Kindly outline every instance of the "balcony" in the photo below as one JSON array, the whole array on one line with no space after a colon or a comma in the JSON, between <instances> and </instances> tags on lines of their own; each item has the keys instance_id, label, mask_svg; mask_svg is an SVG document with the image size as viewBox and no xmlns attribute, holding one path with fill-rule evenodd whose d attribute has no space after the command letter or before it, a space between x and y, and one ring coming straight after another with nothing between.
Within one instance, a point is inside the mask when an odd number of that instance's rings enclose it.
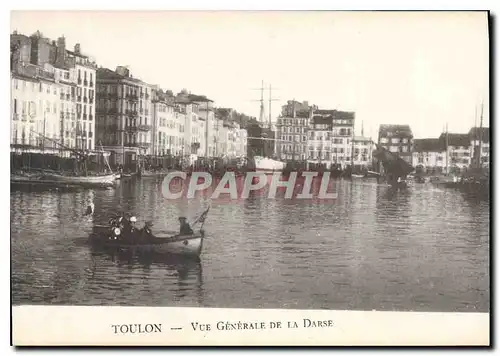
<instances>
[{"instance_id":1,"label":"balcony","mask_svg":"<svg viewBox=\"0 0 500 356\"><path fill-rule=\"evenodd\" d=\"M109 99L116 99L118 98L118 94L116 93L108 93L107 95Z\"/></svg>"},{"instance_id":2,"label":"balcony","mask_svg":"<svg viewBox=\"0 0 500 356\"><path fill-rule=\"evenodd\" d=\"M83 82L84 86L88 86L88 81L85 79Z\"/></svg>"},{"instance_id":3,"label":"balcony","mask_svg":"<svg viewBox=\"0 0 500 356\"><path fill-rule=\"evenodd\" d=\"M143 99L144 98L144 94L142 91L140 94L140 98Z\"/></svg>"},{"instance_id":4,"label":"balcony","mask_svg":"<svg viewBox=\"0 0 500 356\"><path fill-rule=\"evenodd\" d=\"M94 102L94 98L93 97L89 97L89 104L93 104Z\"/></svg>"},{"instance_id":5,"label":"balcony","mask_svg":"<svg viewBox=\"0 0 500 356\"><path fill-rule=\"evenodd\" d=\"M92 121L93 119L93 115L91 114L89 114L89 120Z\"/></svg>"},{"instance_id":6,"label":"balcony","mask_svg":"<svg viewBox=\"0 0 500 356\"><path fill-rule=\"evenodd\" d=\"M128 100L133 101L138 101L138 96L135 94L128 94L124 97Z\"/></svg>"},{"instance_id":7,"label":"balcony","mask_svg":"<svg viewBox=\"0 0 500 356\"><path fill-rule=\"evenodd\" d=\"M19 114L15 113L13 113L12 119L15 120L19 120Z\"/></svg>"},{"instance_id":8,"label":"balcony","mask_svg":"<svg viewBox=\"0 0 500 356\"><path fill-rule=\"evenodd\" d=\"M87 115L85 112L83 115L83 120L87 120Z\"/></svg>"},{"instance_id":9,"label":"balcony","mask_svg":"<svg viewBox=\"0 0 500 356\"><path fill-rule=\"evenodd\" d=\"M144 113L144 109L142 108L141 109L140 107L139 112L141 115Z\"/></svg>"},{"instance_id":10,"label":"balcony","mask_svg":"<svg viewBox=\"0 0 500 356\"><path fill-rule=\"evenodd\" d=\"M152 127L151 125L138 125L138 129L141 131L150 131Z\"/></svg>"},{"instance_id":11,"label":"balcony","mask_svg":"<svg viewBox=\"0 0 500 356\"><path fill-rule=\"evenodd\" d=\"M60 118L63 119L64 119L64 112L60 112Z\"/></svg>"},{"instance_id":12,"label":"balcony","mask_svg":"<svg viewBox=\"0 0 500 356\"><path fill-rule=\"evenodd\" d=\"M108 108L107 110L108 114L117 114L118 112L117 108Z\"/></svg>"},{"instance_id":13,"label":"balcony","mask_svg":"<svg viewBox=\"0 0 500 356\"><path fill-rule=\"evenodd\" d=\"M145 99L148 100L150 97L150 95L146 93L145 95Z\"/></svg>"},{"instance_id":14,"label":"balcony","mask_svg":"<svg viewBox=\"0 0 500 356\"><path fill-rule=\"evenodd\" d=\"M73 121L74 119L75 121L76 115L75 113L71 113L71 118Z\"/></svg>"},{"instance_id":15,"label":"balcony","mask_svg":"<svg viewBox=\"0 0 500 356\"><path fill-rule=\"evenodd\" d=\"M60 99L63 100L65 99L65 97L64 93L61 93L60 95Z\"/></svg>"},{"instance_id":16,"label":"balcony","mask_svg":"<svg viewBox=\"0 0 500 356\"><path fill-rule=\"evenodd\" d=\"M126 144L126 145L130 147L148 148L151 146L151 143L147 142L134 142Z\"/></svg>"},{"instance_id":17,"label":"balcony","mask_svg":"<svg viewBox=\"0 0 500 356\"><path fill-rule=\"evenodd\" d=\"M92 81L90 81L89 84L91 87L94 87L94 82Z\"/></svg>"},{"instance_id":18,"label":"balcony","mask_svg":"<svg viewBox=\"0 0 500 356\"><path fill-rule=\"evenodd\" d=\"M72 118L71 117L71 114L68 110L65 114L65 118L68 119Z\"/></svg>"},{"instance_id":19,"label":"balcony","mask_svg":"<svg viewBox=\"0 0 500 356\"><path fill-rule=\"evenodd\" d=\"M88 102L88 99L85 95L83 98L83 102L86 103Z\"/></svg>"},{"instance_id":20,"label":"balcony","mask_svg":"<svg viewBox=\"0 0 500 356\"><path fill-rule=\"evenodd\" d=\"M125 130L131 132L137 132L138 130L138 126L134 125L125 125Z\"/></svg>"},{"instance_id":21,"label":"balcony","mask_svg":"<svg viewBox=\"0 0 500 356\"><path fill-rule=\"evenodd\" d=\"M70 98L70 94L66 94L66 100L69 101L71 97Z\"/></svg>"},{"instance_id":22,"label":"balcony","mask_svg":"<svg viewBox=\"0 0 500 356\"><path fill-rule=\"evenodd\" d=\"M80 102L82 101L82 97L81 96L77 96L77 101Z\"/></svg>"},{"instance_id":23,"label":"balcony","mask_svg":"<svg viewBox=\"0 0 500 356\"><path fill-rule=\"evenodd\" d=\"M125 112L127 116L133 117L137 117L138 115L137 111L131 110L126 110Z\"/></svg>"},{"instance_id":24,"label":"balcony","mask_svg":"<svg viewBox=\"0 0 500 356\"><path fill-rule=\"evenodd\" d=\"M78 78L77 82L80 86L82 83L82 79L80 78Z\"/></svg>"}]
</instances>

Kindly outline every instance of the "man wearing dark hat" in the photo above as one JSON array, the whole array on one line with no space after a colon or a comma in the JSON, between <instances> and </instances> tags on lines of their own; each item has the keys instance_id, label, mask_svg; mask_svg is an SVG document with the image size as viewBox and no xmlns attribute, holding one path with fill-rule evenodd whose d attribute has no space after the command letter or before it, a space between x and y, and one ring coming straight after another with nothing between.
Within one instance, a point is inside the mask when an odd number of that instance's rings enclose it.
<instances>
[{"instance_id":1,"label":"man wearing dark hat","mask_svg":"<svg viewBox=\"0 0 500 356\"><path fill-rule=\"evenodd\" d=\"M179 218L180 226L180 234L183 235L188 235L193 234L193 231L189 225L186 218L185 217L181 217Z\"/></svg>"}]
</instances>

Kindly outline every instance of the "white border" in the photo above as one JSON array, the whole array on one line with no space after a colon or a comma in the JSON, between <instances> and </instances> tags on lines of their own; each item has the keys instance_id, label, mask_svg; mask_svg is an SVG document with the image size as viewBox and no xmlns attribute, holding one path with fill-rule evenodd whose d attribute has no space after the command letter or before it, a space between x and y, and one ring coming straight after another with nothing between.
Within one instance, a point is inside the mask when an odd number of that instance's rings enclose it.
<instances>
[{"instance_id":1,"label":"white border","mask_svg":"<svg viewBox=\"0 0 500 356\"><path fill-rule=\"evenodd\" d=\"M271 9L304 9L359 10L459 10L485 10L490 9L495 14L499 1L466 1L462 0L446 1L427 0L411 1L362 1L358 0L329 2L325 1L292 1L280 2L272 0L263 0L241 3L226 1L211 1L211 2L187 0L179 1L158 1L144 0L140 2L141 9L238 9L242 10ZM137 9L138 2L127 1L113 2L87 0L83 3L79 2L71 3L59 1L43 1L43 9ZM2 41L7 42L7 33L10 33L10 9L42 9L39 1L24 1L14 3L10 6L2 2L2 7L6 7L2 14L2 23L5 27ZM0 216L5 217L4 225L10 226L10 209L8 195L9 184L6 173L3 193L6 199L0 199L5 205ZM9 130L3 130L4 137L1 141L5 146L0 155L2 167L9 167L8 145L9 141ZM3 321L3 334L6 340L2 345L7 345L10 329L10 323L9 309L6 305L2 310L6 311ZM9 293L2 293L2 298L6 298L4 303L10 305L10 270L5 266L2 275L4 279L4 285L9 286ZM5 91L9 90L8 70L8 55L1 56L4 62L2 74L6 77L3 80ZM5 254L4 260L10 260L10 247L6 236L2 250ZM4 91L4 103L3 107L5 111L9 110L8 94ZM102 351L85 351L85 353L94 355ZM7 43L3 43L3 48L7 49ZM493 167L497 167L497 162L494 162Z\"/></svg>"}]
</instances>

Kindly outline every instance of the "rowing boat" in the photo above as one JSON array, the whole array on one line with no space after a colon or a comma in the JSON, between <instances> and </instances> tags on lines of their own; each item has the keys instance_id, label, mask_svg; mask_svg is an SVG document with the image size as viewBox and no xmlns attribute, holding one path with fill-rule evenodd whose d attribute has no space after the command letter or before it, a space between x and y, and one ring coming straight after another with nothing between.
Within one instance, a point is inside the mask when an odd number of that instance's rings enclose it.
<instances>
[{"instance_id":1,"label":"rowing boat","mask_svg":"<svg viewBox=\"0 0 500 356\"><path fill-rule=\"evenodd\" d=\"M201 253L205 232L201 230L189 235L180 235L180 234L160 236L161 235L146 235L139 231L133 239L129 238L124 239L117 237L116 239L109 226L94 226L93 231L90 237L89 242L95 247L100 247L108 250L125 251L129 251L135 254L147 253L164 254L181 255L199 257Z\"/></svg>"}]
</instances>

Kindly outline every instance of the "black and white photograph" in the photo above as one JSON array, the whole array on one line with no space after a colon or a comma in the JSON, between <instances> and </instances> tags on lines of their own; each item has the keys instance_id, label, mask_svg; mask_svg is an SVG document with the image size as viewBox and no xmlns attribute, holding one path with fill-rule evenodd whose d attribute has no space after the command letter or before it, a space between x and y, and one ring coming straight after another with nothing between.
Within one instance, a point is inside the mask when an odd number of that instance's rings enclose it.
<instances>
[{"instance_id":1,"label":"black and white photograph","mask_svg":"<svg viewBox=\"0 0 500 356\"><path fill-rule=\"evenodd\" d=\"M103 11L18 11L10 12L10 200L11 306L219 308L269 310L490 314L490 14L486 11ZM165 324L145 320L141 323L105 324L110 337L133 337L138 334L165 333ZM316 320L306 316L296 326L305 330L342 328L338 321ZM223 325L213 324L211 330L264 329L264 323L240 320L239 327L220 316ZM193 319L182 328L196 329ZM167 332L184 332L173 324Z\"/></svg>"}]
</instances>

